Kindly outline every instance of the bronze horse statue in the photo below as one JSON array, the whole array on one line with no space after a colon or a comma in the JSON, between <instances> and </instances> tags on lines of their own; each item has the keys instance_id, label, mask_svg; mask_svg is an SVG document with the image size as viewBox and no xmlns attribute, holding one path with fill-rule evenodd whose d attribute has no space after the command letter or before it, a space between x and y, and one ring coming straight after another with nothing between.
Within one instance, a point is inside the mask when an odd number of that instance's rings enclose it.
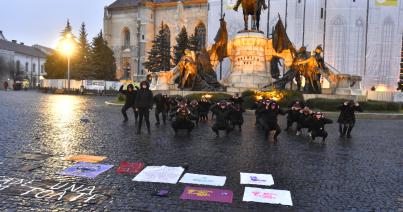
<instances>
[{"instance_id":1,"label":"bronze horse statue","mask_svg":"<svg viewBox=\"0 0 403 212\"><path fill-rule=\"evenodd\" d=\"M250 14L252 17L252 27L251 25L252 30L256 30L259 31L259 26L260 18L262 7L264 8L262 9L267 9L267 4L266 6L265 0L238 0L236 6L235 4L234 10L237 11L240 4L242 6L244 18L244 26L245 24L244 30L248 30L248 18Z\"/></svg>"}]
</instances>

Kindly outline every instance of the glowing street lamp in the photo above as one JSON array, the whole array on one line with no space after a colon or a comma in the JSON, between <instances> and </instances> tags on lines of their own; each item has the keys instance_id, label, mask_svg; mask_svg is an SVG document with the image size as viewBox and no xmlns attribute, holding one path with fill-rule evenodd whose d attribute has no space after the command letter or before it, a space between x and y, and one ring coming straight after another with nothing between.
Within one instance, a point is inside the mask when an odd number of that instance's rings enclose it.
<instances>
[{"instance_id":1,"label":"glowing street lamp","mask_svg":"<svg viewBox=\"0 0 403 212\"><path fill-rule=\"evenodd\" d=\"M61 50L63 54L67 56L68 62L67 73L68 83L67 81L68 85L67 88L69 92L70 90L70 58L74 51L74 45L73 41L72 36L71 34L66 34L63 39L62 37L61 46Z\"/></svg>"}]
</instances>

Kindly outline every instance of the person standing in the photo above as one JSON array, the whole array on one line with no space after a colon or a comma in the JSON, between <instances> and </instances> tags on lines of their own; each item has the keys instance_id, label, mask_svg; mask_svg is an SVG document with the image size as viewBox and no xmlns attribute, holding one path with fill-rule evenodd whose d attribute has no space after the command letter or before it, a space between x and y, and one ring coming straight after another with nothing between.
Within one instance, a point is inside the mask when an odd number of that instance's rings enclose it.
<instances>
[{"instance_id":1,"label":"person standing","mask_svg":"<svg viewBox=\"0 0 403 212\"><path fill-rule=\"evenodd\" d=\"M123 85L120 87L119 92L120 93L124 95L125 95L125 103L121 110L122 114L124 118L123 122L127 122L128 121L128 117L126 111L131 108L132 108L135 116L135 121L137 122L138 117L138 113L135 109L134 104L135 106L135 101L137 92L132 84L130 84L127 86L127 90L123 90Z\"/></svg>"},{"instance_id":2,"label":"person standing","mask_svg":"<svg viewBox=\"0 0 403 212\"><path fill-rule=\"evenodd\" d=\"M337 122L339 123L339 129L340 137L343 137L347 135L347 138L351 138L351 132L355 124L356 119L355 115L355 111L362 112L363 112L363 110L359 104L358 102L355 102L351 100L346 102L338 107L340 110L340 114Z\"/></svg>"},{"instance_id":3,"label":"person standing","mask_svg":"<svg viewBox=\"0 0 403 212\"><path fill-rule=\"evenodd\" d=\"M156 104L155 112L156 124L157 126L160 125L160 120L159 115L161 112L163 121L164 126L166 124L167 114L169 111L169 107L170 107L169 103L169 99L167 95L168 94L157 94L154 98L155 106Z\"/></svg>"},{"instance_id":4,"label":"person standing","mask_svg":"<svg viewBox=\"0 0 403 212\"><path fill-rule=\"evenodd\" d=\"M257 112L259 125L262 127L265 133L265 138L267 139L269 135L270 131L275 131L274 138L274 142L277 142L277 138L280 133L281 133L281 130L278 124L278 118L277 118L279 114L283 115L287 114L282 110L280 109L278 104L274 101L270 102L272 103L266 104L265 108L260 108Z\"/></svg>"},{"instance_id":5,"label":"person standing","mask_svg":"<svg viewBox=\"0 0 403 212\"><path fill-rule=\"evenodd\" d=\"M200 114L200 119L202 120L206 120L204 121L208 120L208 115L211 105L211 103L206 99L208 98L202 97L200 102L199 103L200 109L199 107L200 111L199 110Z\"/></svg>"},{"instance_id":6,"label":"person standing","mask_svg":"<svg viewBox=\"0 0 403 212\"><path fill-rule=\"evenodd\" d=\"M215 135L219 136L219 130L225 130L227 135L233 130L230 125L229 123L230 121L229 114L230 116L230 109L229 109L226 101L224 100L221 101L221 102L214 105L211 108L212 113L216 116L215 122L213 126L212 125L212 130L217 134Z\"/></svg>"},{"instance_id":7,"label":"person standing","mask_svg":"<svg viewBox=\"0 0 403 212\"><path fill-rule=\"evenodd\" d=\"M312 140L312 142L316 140L314 139L317 137L322 137L322 144L324 144L328 134L324 127L326 124L330 124L334 122L333 121L324 117L322 112L316 112L310 121L310 128Z\"/></svg>"},{"instance_id":8,"label":"person standing","mask_svg":"<svg viewBox=\"0 0 403 212\"><path fill-rule=\"evenodd\" d=\"M197 100L192 100L190 103L189 107L188 105L188 109L190 112L190 119L191 121L195 121L196 126L198 126L198 125L200 118L200 108L198 104Z\"/></svg>"},{"instance_id":9,"label":"person standing","mask_svg":"<svg viewBox=\"0 0 403 212\"><path fill-rule=\"evenodd\" d=\"M149 112L153 105L153 96L152 92L149 88L149 85L147 81L144 81L140 83L140 88L137 93L135 101L135 107L136 109L139 113L139 120L137 134L140 134L141 132L142 123L143 119L143 117L146 123L148 134L152 133L151 132L150 129Z\"/></svg>"},{"instance_id":10,"label":"person standing","mask_svg":"<svg viewBox=\"0 0 403 212\"><path fill-rule=\"evenodd\" d=\"M9 90L8 89L9 84L8 83L6 80L3 84L5 91Z\"/></svg>"}]
</instances>

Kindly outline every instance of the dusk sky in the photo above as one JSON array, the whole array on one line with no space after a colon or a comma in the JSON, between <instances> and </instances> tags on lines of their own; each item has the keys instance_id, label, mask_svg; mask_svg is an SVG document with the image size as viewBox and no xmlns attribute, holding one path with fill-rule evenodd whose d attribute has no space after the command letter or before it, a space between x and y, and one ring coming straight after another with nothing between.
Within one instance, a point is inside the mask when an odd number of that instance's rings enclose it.
<instances>
[{"instance_id":1,"label":"dusk sky","mask_svg":"<svg viewBox=\"0 0 403 212\"><path fill-rule=\"evenodd\" d=\"M50 47L55 48L61 30L65 27L67 19L70 19L74 34L78 36L78 31L82 22L86 22L89 42L103 27L103 7L110 4L116 0L16 0L8 1L2 0L0 5L0 28L7 40L16 40L19 42L23 42L28 45L38 44Z\"/></svg>"}]
</instances>

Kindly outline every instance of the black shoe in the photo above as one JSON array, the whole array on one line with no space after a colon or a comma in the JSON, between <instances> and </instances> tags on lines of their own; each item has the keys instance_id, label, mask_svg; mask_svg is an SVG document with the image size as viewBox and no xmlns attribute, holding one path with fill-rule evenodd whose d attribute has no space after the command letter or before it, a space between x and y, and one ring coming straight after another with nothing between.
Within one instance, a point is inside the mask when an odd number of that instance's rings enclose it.
<instances>
[{"instance_id":1,"label":"black shoe","mask_svg":"<svg viewBox=\"0 0 403 212\"><path fill-rule=\"evenodd\" d=\"M343 138L346 136L344 134L339 134L341 135L338 137Z\"/></svg>"},{"instance_id":2,"label":"black shoe","mask_svg":"<svg viewBox=\"0 0 403 212\"><path fill-rule=\"evenodd\" d=\"M219 135L219 131L218 130L214 130L215 133L218 138Z\"/></svg>"},{"instance_id":3,"label":"black shoe","mask_svg":"<svg viewBox=\"0 0 403 212\"><path fill-rule=\"evenodd\" d=\"M128 121L128 119L126 117L123 121L123 123L129 122Z\"/></svg>"},{"instance_id":4,"label":"black shoe","mask_svg":"<svg viewBox=\"0 0 403 212\"><path fill-rule=\"evenodd\" d=\"M348 133L346 137L348 138L352 138L353 137L349 134Z\"/></svg>"},{"instance_id":5,"label":"black shoe","mask_svg":"<svg viewBox=\"0 0 403 212\"><path fill-rule=\"evenodd\" d=\"M139 130L137 130L136 134L139 135L141 134L141 131Z\"/></svg>"},{"instance_id":6,"label":"black shoe","mask_svg":"<svg viewBox=\"0 0 403 212\"><path fill-rule=\"evenodd\" d=\"M265 139L268 139L269 135L269 131L266 131L265 134Z\"/></svg>"},{"instance_id":7,"label":"black shoe","mask_svg":"<svg viewBox=\"0 0 403 212\"><path fill-rule=\"evenodd\" d=\"M160 124L160 122L156 122L155 125L159 126Z\"/></svg>"},{"instance_id":8,"label":"black shoe","mask_svg":"<svg viewBox=\"0 0 403 212\"><path fill-rule=\"evenodd\" d=\"M150 136L151 132L149 128L147 131Z\"/></svg>"}]
</instances>

